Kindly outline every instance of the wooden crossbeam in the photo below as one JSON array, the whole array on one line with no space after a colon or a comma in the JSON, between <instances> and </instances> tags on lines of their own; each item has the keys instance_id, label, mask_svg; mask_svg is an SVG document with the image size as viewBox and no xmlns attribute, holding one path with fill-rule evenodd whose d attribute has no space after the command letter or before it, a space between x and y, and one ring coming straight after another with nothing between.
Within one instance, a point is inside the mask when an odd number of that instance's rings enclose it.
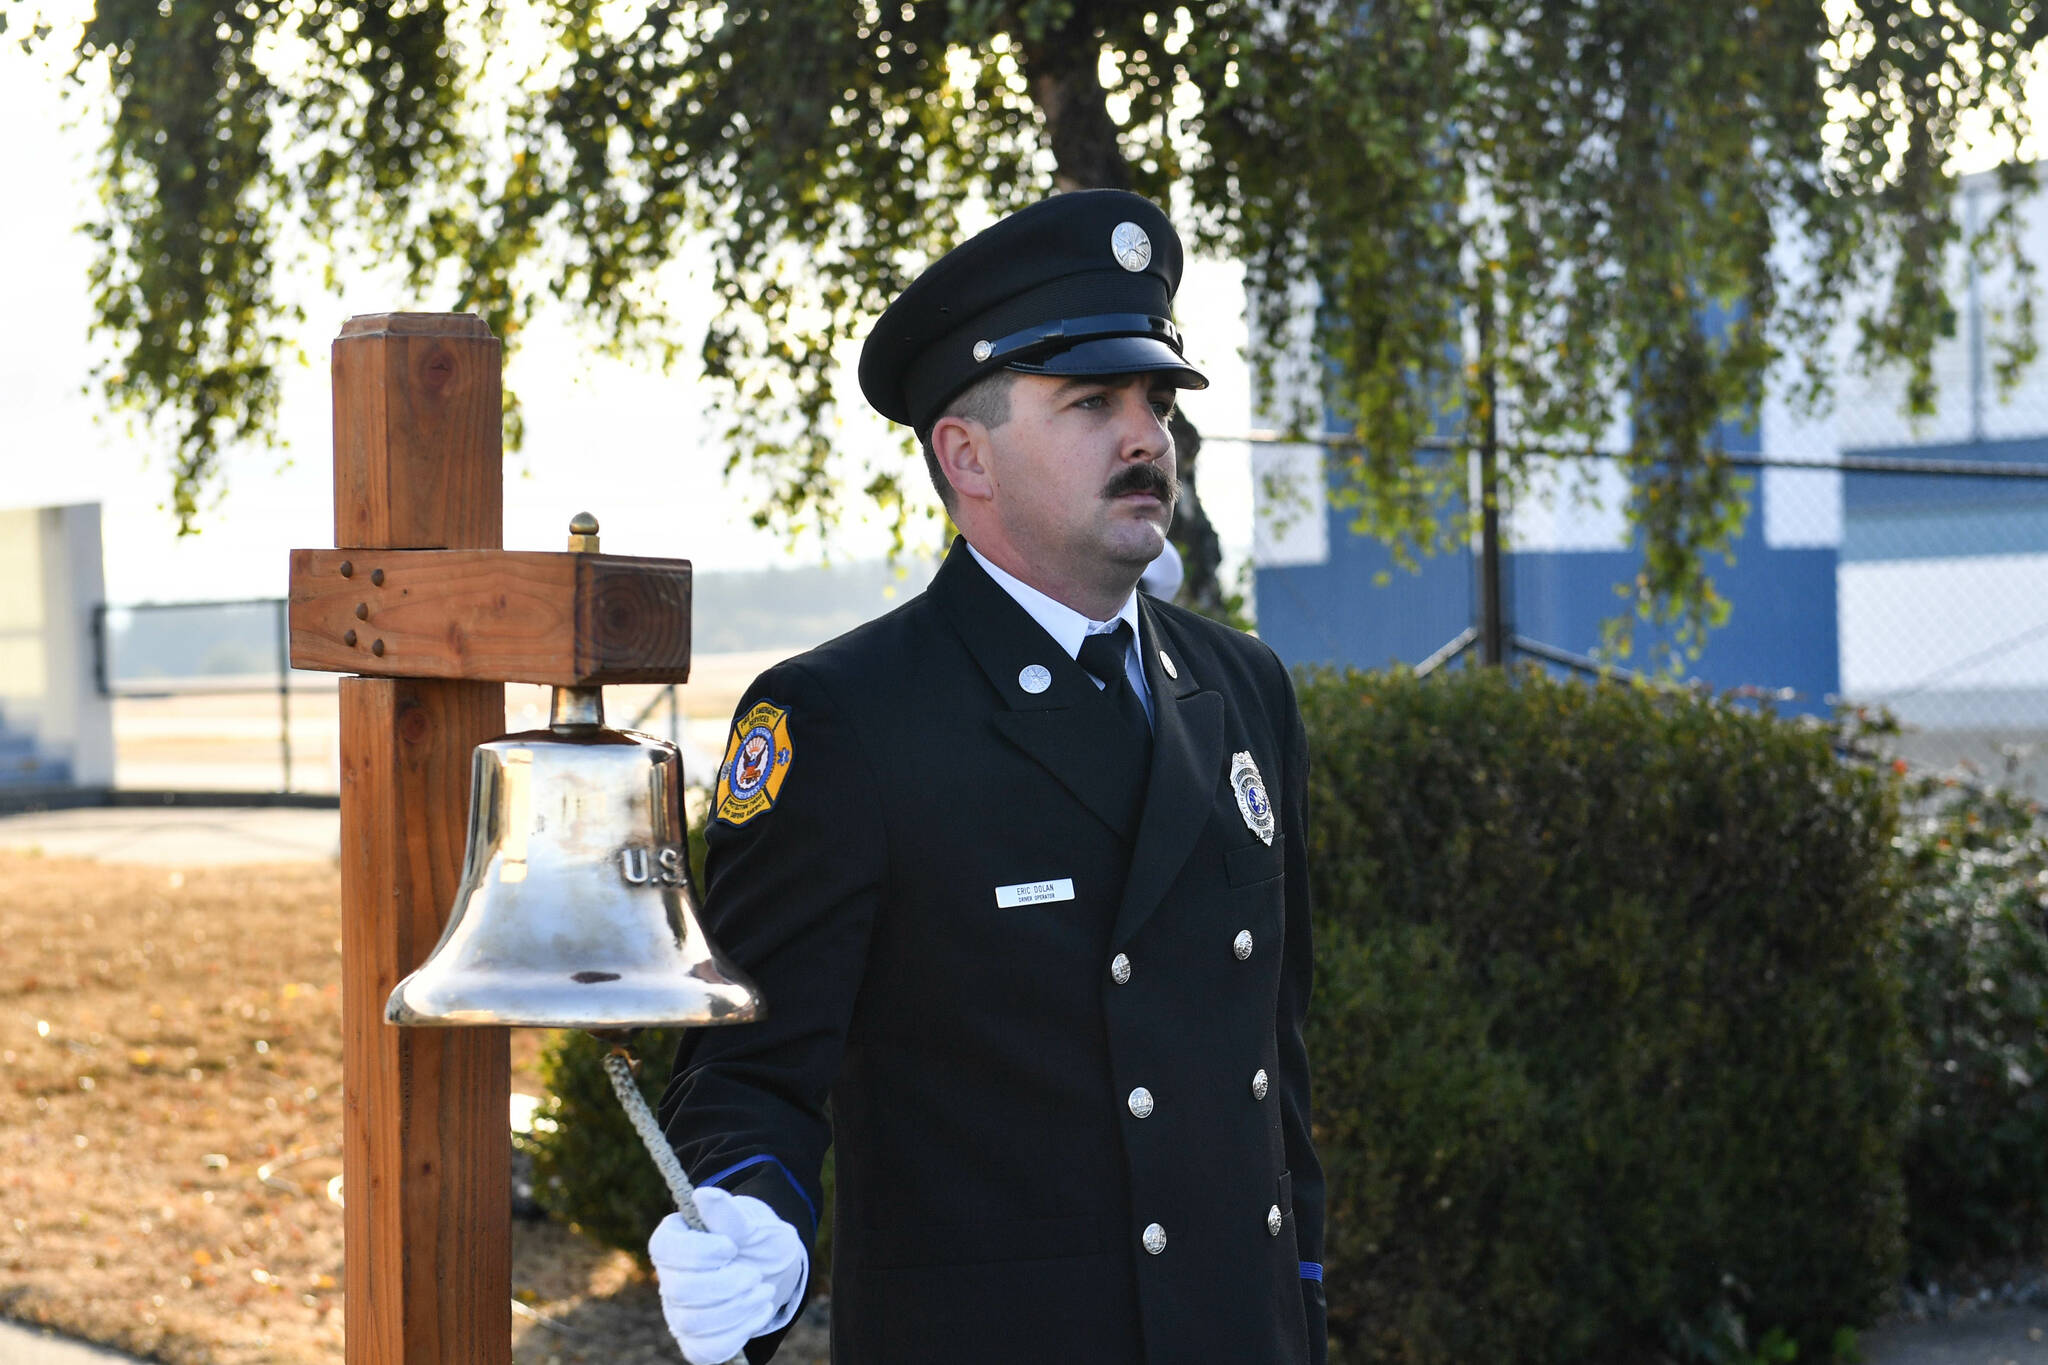
<instances>
[{"instance_id":1,"label":"wooden crossbeam","mask_svg":"<svg viewBox=\"0 0 2048 1365\"><path fill-rule=\"evenodd\" d=\"M292 665L299 668L371 675L509 681L559 685L686 682L689 674L691 574L689 562L591 553L348 549L292 551L289 619Z\"/></svg>"}]
</instances>

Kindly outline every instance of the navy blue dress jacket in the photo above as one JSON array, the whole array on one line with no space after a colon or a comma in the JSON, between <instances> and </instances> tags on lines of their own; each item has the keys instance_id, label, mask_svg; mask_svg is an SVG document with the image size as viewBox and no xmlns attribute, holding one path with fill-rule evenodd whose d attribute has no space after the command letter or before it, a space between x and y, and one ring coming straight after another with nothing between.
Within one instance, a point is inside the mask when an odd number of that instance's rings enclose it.
<instances>
[{"instance_id":1,"label":"navy blue dress jacket","mask_svg":"<svg viewBox=\"0 0 2048 1365\"><path fill-rule=\"evenodd\" d=\"M1149 763L1111 699L957 544L927 591L894 612L762 674L738 707L770 741L727 756L728 813L710 826L704 913L712 937L763 991L766 1022L688 1034L660 1116L691 1177L765 1200L815 1245L823 1157L836 1144L831 1282L835 1365L1195 1365L1320 1365L1326 1354L1322 1284L1323 1181L1310 1136L1309 1073L1301 1035L1312 975L1306 833L1306 746L1289 676L1265 644L1188 612L1141 596L1139 644L1155 710ZM766 1337L748 1348L758 1363L778 1344Z\"/></svg>"}]
</instances>

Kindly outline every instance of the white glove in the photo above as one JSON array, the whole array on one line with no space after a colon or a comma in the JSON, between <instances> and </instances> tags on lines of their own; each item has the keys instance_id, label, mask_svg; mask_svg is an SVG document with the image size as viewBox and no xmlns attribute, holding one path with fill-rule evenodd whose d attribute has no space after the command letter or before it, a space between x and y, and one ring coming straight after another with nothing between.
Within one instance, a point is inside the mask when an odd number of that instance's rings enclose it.
<instances>
[{"instance_id":1,"label":"white glove","mask_svg":"<svg viewBox=\"0 0 2048 1365\"><path fill-rule=\"evenodd\" d=\"M678 1213L667 1216L651 1236L648 1251L656 1270L666 1323L690 1365L726 1365L750 1339L780 1329L795 1316L807 1282L808 1260L799 1235L762 1200L702 1186L694 1194L706 1231L691 1229Z\"/></svg>"}]
</instances>

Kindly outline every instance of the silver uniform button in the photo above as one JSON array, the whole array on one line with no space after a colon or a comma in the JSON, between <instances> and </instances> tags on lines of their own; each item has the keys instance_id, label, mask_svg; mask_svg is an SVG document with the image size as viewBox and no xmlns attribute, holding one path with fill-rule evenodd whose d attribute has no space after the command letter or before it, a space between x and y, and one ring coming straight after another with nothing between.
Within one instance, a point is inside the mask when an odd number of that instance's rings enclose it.
<instances>
[{"instance_id":1,"label":"silver uniform button","mask_svg":"<svg viewBox=\"0 0 2048 1365\"><path fill-rule=\"evenodd\" d=\"M1129 957L1122 953L1116 953L1110 965L1110 973L1114 982L1119 985L1126 984L1131 978L1131 965Z\"/></svg>"},{"instance_id":2,"label":"silver uniform button","mask_svg":"<svg viewBox=\"0 0 2048 1365\"><path fill-rule=\"evenodd\" d=\"M1235 955L1239 960L1247 960L1252 955L1254 944L1253 937L1249 930L1240 930L1233 940L1232 948Z\"/></svg>"},{"instance_id":3,"label":"silver uniform button","mask_svg":"<svg viewBox=\"0 0 2048 1365\"><path fill-rule=\"evenodd\" d=\"M1153 1113L1155 1105L1153 1097L1147 1088L1140 1086L1131 1091L1127 1100L1129 1110L1136 1118L1143 1119L1148 1117Z\"/></svg>"},{"instance_id":4,"label":"silver uniform button","mask_svg":"<svg viewBox=\"0 0 2048 1365\"><path fill-rule=\"evenodd\" d=\"M1149 1254L1158 1255L1166 1248L1167 1236L1163 1227L1156 1222L1148 1225L1142 1233L1142 1245Z\"/></svg>"},{"instance_id":5,"label":"silver uniform button","mask_svg":"<svg viewBox=\"0 0 2048 1365\"><path fill-rule=\"evenodd\" d=\"M1251 1090L1255 1100L1263 1100L1269 1092L1269 1081L1267 1072L1263 1069L1259 1069L1251 1080Z\"/></svg>"},{"instance_id":6,"label":"silver uniform button","mask_svg":"<svg viewBox=\"0 0 2048 1365\"><path fill-rule=\"evenodd\" d=\"M1270 1235L1278 1236L1283 1226L1283 1215L1277 1204L1270 1207L1266 1219L1266 1226Z\"/></svg>"}]
</instances>

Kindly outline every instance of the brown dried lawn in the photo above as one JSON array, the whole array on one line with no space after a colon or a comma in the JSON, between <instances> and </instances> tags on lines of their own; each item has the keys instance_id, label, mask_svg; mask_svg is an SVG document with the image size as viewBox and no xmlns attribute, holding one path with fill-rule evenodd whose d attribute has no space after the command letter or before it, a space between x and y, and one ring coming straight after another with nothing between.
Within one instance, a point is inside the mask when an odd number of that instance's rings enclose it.
<instances>
[{"instance_id":1,"label":"brown dried lawn","mask_svg":"<svg viewBox=\"0 0 2048 1365\"><path fill-rule=\"evenodd\" d=\"M0 853L0 1312L177 1365L291 1365L342 1360L343 1222L328 1185L340 1172L341 1067L338 875L331 863L168 871ZM519 1365L680 1360L662 1325L654 1289L630 1259L547 1222L515 1225L513 1339ZM541 1096L535 1065L545 1034L513 1031L514 1090Z\"/></svg>"}]
</instances>

